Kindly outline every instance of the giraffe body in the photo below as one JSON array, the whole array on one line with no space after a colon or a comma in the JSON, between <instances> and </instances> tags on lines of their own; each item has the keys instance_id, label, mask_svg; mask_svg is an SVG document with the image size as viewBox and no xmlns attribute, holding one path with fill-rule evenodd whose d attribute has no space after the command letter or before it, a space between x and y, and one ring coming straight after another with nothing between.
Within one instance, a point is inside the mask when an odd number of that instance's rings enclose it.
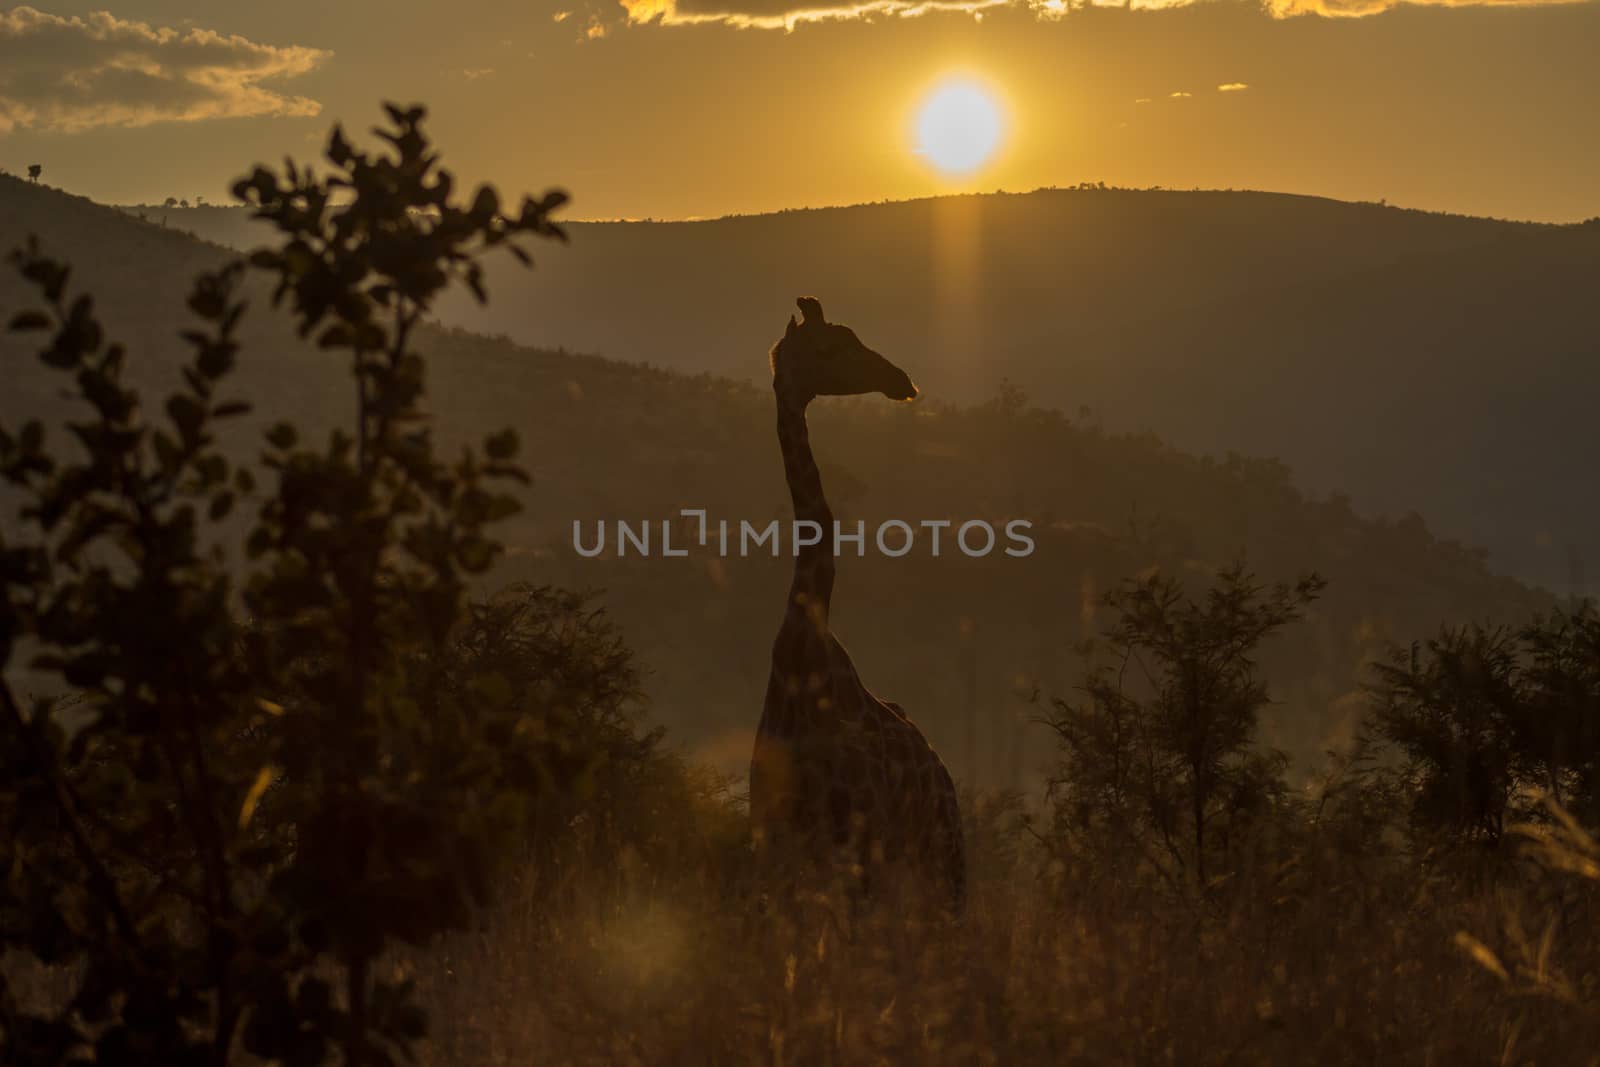
<instances>
[{"instance_id":1,"label":"giraffe body","mask_svg":"<svg viewBox=\"0 0 1600 1067\"><path fill-rule=\"evenodd\" d=\"M793 321L772 354L779 439L796 518L815 521L823 532L822 543L797 550L795 573L772 654L772 668L751 764L751 815L758 848L780 851L822 864L843 862L868 891L883 874L910 879L936 902L959 911L965 900L965 870L959 808L952 777L934 750L898 705L878 699L866 688L828 621L834 577L833 523L809 444L804 409L814 396L882 392L894 399L911 399L916 391L906 374L860 343L848 328L826 323L815 299L800 298L805 324Z\"/></svg>"}]
</instances>

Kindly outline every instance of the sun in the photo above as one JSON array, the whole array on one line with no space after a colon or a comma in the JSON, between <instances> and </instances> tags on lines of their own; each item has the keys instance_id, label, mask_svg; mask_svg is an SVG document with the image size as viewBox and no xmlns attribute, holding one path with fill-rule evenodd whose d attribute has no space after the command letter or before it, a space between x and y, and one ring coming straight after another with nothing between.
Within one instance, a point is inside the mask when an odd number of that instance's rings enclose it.
<instances>
[{"instance_id":1,"label":"sun","mask_svg":"<svg viewBox=\"0 0 1600 1067\"><path fill-rule=\"evenodd\" d=\"M946 175L963 175L975 172L991 160L1000 146L1005 130L1004 115L992 93L974 79L961 78L944 81L925 99L917 113L915 152Z\"/></svg>"}]
</instances>

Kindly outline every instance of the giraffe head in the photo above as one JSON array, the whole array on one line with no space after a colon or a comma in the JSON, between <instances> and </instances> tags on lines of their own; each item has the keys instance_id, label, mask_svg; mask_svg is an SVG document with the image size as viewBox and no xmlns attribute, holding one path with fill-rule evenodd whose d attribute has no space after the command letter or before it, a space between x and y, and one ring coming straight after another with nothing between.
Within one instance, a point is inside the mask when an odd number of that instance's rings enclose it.
<instances>
[{"instance_id":1,"label":"giraffe head","mask_svg":"<svg viewBox=\"0 0 1600 1067\"><path fill-rule=\"evenodd\" d=\"M908 375L881 355L864 345L849 327L826 321L820 303L813 297L799 297L796 303L803 316L799 322L791 315L784 337L771 350L771 365L775 389L805 402L815 397L880 393L896 401L910 401L918 392Z\"/></svg>"}]
</instances>

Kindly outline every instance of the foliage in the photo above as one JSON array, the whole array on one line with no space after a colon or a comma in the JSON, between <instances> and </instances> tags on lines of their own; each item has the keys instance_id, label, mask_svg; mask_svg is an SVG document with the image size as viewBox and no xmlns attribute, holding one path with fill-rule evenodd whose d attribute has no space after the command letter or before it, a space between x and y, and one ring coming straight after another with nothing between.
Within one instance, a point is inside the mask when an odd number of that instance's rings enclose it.
<instances>
[{"instance_id":1,"label":"foliage","mask_svg":"<svg viewBox=\"0 0 1600 1067\"><path fill-rule=\"evenodd\" d=\"M1107 663L1090 667L1078 700L1055 699L1049 723L1062 741L1062 762L1052 783L1058 820L1068 831L1087 831L1114 850L1137 850L1141 842L1156 841L1162 854L1144 853L1174 884L1182 877L1205 889L1215 868L1212 854L1228 844L1207 836L1216 823L1226 826L1260 803L1276 788L1283 770L1283 759L1253 747L1260 711L1270 700L1254 659L1258 647L1271 634L1300 617L1321 591L1325 582L1313 573L1291 585L1261 586L1241 563L1223 569L1203 599L1191 599L1178 579L1158 573L1127 581L1105 599L1119 614L1103 636Z\"/></svg>"},{"instance_id":2,"label":"foliage","mask_svg":"<svg viewBox=\"0 0 1600 1067\"><path fill-rule=\"evenodd\" d=\"M42 165L36 163L28 166L27 171L30 181L37 182L42 172Z\"/></svg>"},{"instance_id":3,"label":"foliage","mask_svg":"<svg viewBox=\"0 0 1600 1067\"><path fill-rule=\"evenodd\" d=\"M1377 665L1372 691L1371 723L1376 736L1393 747L1403 759L1402 772L1414 797L1413 815L1420 826L1470 840L1498 842L1510 820L1537 818L1536 792L1546 793L1590 819L1600 815L1600 618L1587 601L1572 610L1541 615L1520 629L1474 625L1443 628L1435 638L1393 651L1389 662Z\"/></svg>"},{"instance_id":4,"label":"foliage","mask_svg":"<svg viewBox=\"0 0 1600 1067\"><path fill-rule=\"evenodd\" d=\"M259 168L235 190L281 233L281 244L253 255L302 331L350 365L354 421L319 446L303 444L289 422L273 426L261 464L272 479L246 546L253 567L236 587L221 525L256 479L217 447L221 423L248 408L225 391L237 357L244 264L229 264L195 281L184 383L153 420L124 377L125 350L107 341L89 296L68 297L68 270L31 245L13 258L46 307L17 314L12 329L46 333L41 360L68 377L89 413L70 425L80 454L48 446L40 422L0 431L0 473L24 495L28 536L0 541L0 664L19 659L81 695L76 701L19 698L9 680L0 686L1 819L0 948L48 966L75 968L75 988L49 1011L25 1007L0 983L0 1032L9 1062L226 1063L240 1053L292 1064L321 1063L336 1044L348 1064L390 1064L424 1033L425 1020L408 983L374 979L373 963L395 943L418 945L463 925L489 894L497 862L541 798L575 790L587 760L570 752L574 717L617 699L604 679L632 677L614 648L584 676L506 678L491 664L465 678L456 668L484 621L466 608L467 582L488 570L501 549L487 529L519 506L501 486L523 480L510 430L442 461L421 412L425 366L411 344L415 327L446 288L460 282L485 300L478 258L500 246L527 260L519 240L562 236L549 215L565 198L552 192L508 215L487 186L462 204L422 130L423 109L388 107L385 153L359 153L334 129L326 178L290 163L282 176Z\"/></svg>"}]
</instances>

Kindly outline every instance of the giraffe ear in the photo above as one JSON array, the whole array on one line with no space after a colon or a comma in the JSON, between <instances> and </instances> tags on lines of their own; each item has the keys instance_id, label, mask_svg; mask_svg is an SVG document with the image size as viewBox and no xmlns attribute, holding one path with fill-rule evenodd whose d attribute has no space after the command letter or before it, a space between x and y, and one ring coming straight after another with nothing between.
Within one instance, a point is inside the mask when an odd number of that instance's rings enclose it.
<instances>
[{"instance_id":1,"label":"giraffe ear","mask_svg":"<svg viewBox=\"0 0 1600 1067\"><path fill-rule=\"evenodd\" d=\"M820 325L825 323L825 318L819 301L815 297L804 296L797 298L796 304L802 314L802 325Z\"/></svg>"},{"instance_id":2,"label":"giraffe ear","mask_svg":"<svg viewBox=\"0 0 1600 1067\"><path fill-rule=\"evenodd\" d=\"M798 327L797 321L793 315L791 315L788 322L785 334L785 338L792 336Z\"/></svg>"}]
</instances>

